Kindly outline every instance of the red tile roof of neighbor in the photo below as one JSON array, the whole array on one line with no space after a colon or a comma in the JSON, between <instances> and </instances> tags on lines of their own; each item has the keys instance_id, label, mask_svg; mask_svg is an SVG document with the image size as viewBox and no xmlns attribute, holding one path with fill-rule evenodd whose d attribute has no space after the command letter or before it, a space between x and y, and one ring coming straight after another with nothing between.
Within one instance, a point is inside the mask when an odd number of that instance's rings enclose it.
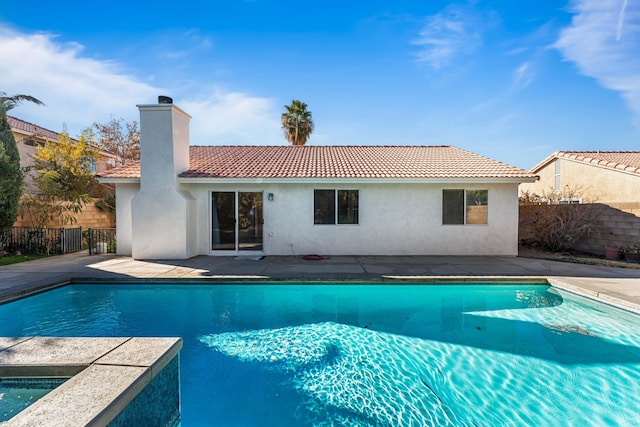
<instances>
[{"instance_id":1,"label":"red tile roof of neighbor","mask_svg":"<svg viewBox=\"0 0 640 427\"><path fill-rule=\"evenodd\" d=\"M44 139L57 140L58 136L58 133L31 123L25 121L12 116L7 115L8 120L10 127L15 129Z\"/></svg>"},{"instance_id":2,"label":"red tile roof of neighbor","mask_svg":"<svg viewBox=\"0 0 640 427\"><path fill-rule=\"evenodd\" d=\"M185 178L503 178L532 179L535 175L518 168L451 146L190 146L190 168L179 176ZM137 162L100 174L105 178L140 178L140 166Z\"/></svg>"},{"instance_id":3,"label":"red tile roof of neighbor","mask_svg":"<svg viewBox=\"0 0 640 427\"><path fill-rule=\"evenodd\" d=\"M11 128L27 134L27 138L32 135L38 138L51 141L57 141L58 139L59 133L22 120L12 116L7 115L8 121ZM115 158L116 156L96 146L93 146L96 150L97 148L102 156ZM71 138L71 141L78 142L77 138Z\"/></svg>"},{"instance_id":4,"label":"red tile roof of neighbor","mask_svg":"<svg viewBox=\"0 0 640 427\"><path fill-rule=\"evenodd\" d=\"M556 158L563 158L594 165L631 173L640 174L640 151L560 151L552 154L544 160L532 168L529 172L536 173Z\"/></svg>"}]
</instances>

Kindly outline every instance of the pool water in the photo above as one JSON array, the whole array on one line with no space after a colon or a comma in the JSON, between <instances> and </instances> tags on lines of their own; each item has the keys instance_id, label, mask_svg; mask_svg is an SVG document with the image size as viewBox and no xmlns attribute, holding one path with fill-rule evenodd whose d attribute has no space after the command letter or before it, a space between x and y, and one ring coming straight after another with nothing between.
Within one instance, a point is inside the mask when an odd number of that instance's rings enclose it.
<instances>
[{"instance_id":1,"label":"pool water","mask_svg":"<svg viewBox=\"0 0 640 427\"><path fill-rule=\"evenodd\" d=\"M563 294L545 285L450 285L302 284L157 285L125 284L103 285L71 285L0 306L0 336L181 336L185 342L181 355L182 426L428 426L575 425L612 426L637 425L640 415L640 316Z\"/></svg>"},{"instance_id":2,"label":"pool water","mask_svg":"<svg viewBox=\"0 0 640 427\"><path fill-rule=\"evenodd\" d=\"M0 425L7 421L61 384L67 379L57 378L0 378Z\"/></svg>"}]
</instances>

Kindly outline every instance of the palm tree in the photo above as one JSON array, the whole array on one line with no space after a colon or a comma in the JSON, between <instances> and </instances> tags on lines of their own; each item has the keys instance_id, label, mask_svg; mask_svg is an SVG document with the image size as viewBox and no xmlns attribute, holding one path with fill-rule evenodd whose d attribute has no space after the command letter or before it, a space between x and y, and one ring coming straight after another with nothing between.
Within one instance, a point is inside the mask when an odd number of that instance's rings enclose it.
<instances>
[{"instance_id":1,"label":"palm tree","mask_svg":"<svg viewBox=\"0 0 640 427\"><path fill-rule=\"evenodd\" d=\"M297 100L292 100L291 105L284 106L287 111L281 115L282 128L284 131L285 137L293 146L304 145L306 143L314 129L314 125L311 112L307 111L307 104Z\"/></svg>"},{"instance_id":2,"label":"palm tree","mask_svg":"<svg viewBox=\"0 0 640 427\"><path fill-rule=\"evenodd\" d=\"M24 101L32 102L38 105L45 105L41 101L34 97L29 95L18 94L18 95L9 96L4 92L0 92L0 114L6 114L6 112L12 109L20 103Z\"/></svg>"}]
</instances>

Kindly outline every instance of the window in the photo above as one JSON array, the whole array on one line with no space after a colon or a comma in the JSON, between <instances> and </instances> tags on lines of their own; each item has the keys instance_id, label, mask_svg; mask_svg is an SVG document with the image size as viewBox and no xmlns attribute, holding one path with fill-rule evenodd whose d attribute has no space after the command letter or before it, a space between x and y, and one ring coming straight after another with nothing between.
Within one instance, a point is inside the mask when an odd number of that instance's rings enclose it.
<instances>
[{"instance_id":1,"label":"window","mask_svg":"<svg viewBox=\"0 0 640 427\"><path fill-rule=\"evenodd\" d=\"M358 204L359 194L358 190L314 190L314 224L358 224Z\"/></svg>"},{"instance_id":2,"label":"window","mask_svg":"<svg viewBox=\"0 0 640 427\"><path fill-rule=\"evenodd\" d=\"M457 224L487 224L488 214L488 190L461 190L443 190L442 221L444 225Z\"/></svg>"},{"instance_id":3,"label":"window","mask_svg":"<svg viewBox=\"0 0 640 427\"><path fill-rule=\"evenodd\" d=\"M554 163L554 191L560 191L561 185L561 164L559 159L556 159Z\"/></svg>"},{"instance_id":4,"label":"window","mask_svg":"<svg viewBox=\"0 0 640 427\"><path fill-rule=\"evenodd\" d=\"M35 140L28 138L23 138L22 141L24 145L35 147L39 145Z\"/></svg>"},{"instance_id":5,"label":"window","mask_svg":"<svg viewBox=\"0 0 640 427\"><path fill-rule=\"evenodd\" d=\"M581 198L573 197L569 197L567 198L561 198L558 200L558 204L580 204L582 203L582 199Z\"/></svg>"}]
</instances>

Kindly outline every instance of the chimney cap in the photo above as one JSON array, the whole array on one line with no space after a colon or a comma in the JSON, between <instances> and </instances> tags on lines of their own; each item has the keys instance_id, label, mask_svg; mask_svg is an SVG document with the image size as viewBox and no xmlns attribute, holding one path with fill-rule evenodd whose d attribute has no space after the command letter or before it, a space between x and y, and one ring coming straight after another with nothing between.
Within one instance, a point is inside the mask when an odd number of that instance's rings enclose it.
<instances>
[{"instance_id":1,"label":"chimney cap","mask_svg":"<svg viewBox=\"0 0 640 427\"><path fill-rule=\"evenodd\" d=\"M173 104L173 99L170 97L160 95L162 96L158 96L158 103L161 104Z\"/></svg>"}]
</instances>

